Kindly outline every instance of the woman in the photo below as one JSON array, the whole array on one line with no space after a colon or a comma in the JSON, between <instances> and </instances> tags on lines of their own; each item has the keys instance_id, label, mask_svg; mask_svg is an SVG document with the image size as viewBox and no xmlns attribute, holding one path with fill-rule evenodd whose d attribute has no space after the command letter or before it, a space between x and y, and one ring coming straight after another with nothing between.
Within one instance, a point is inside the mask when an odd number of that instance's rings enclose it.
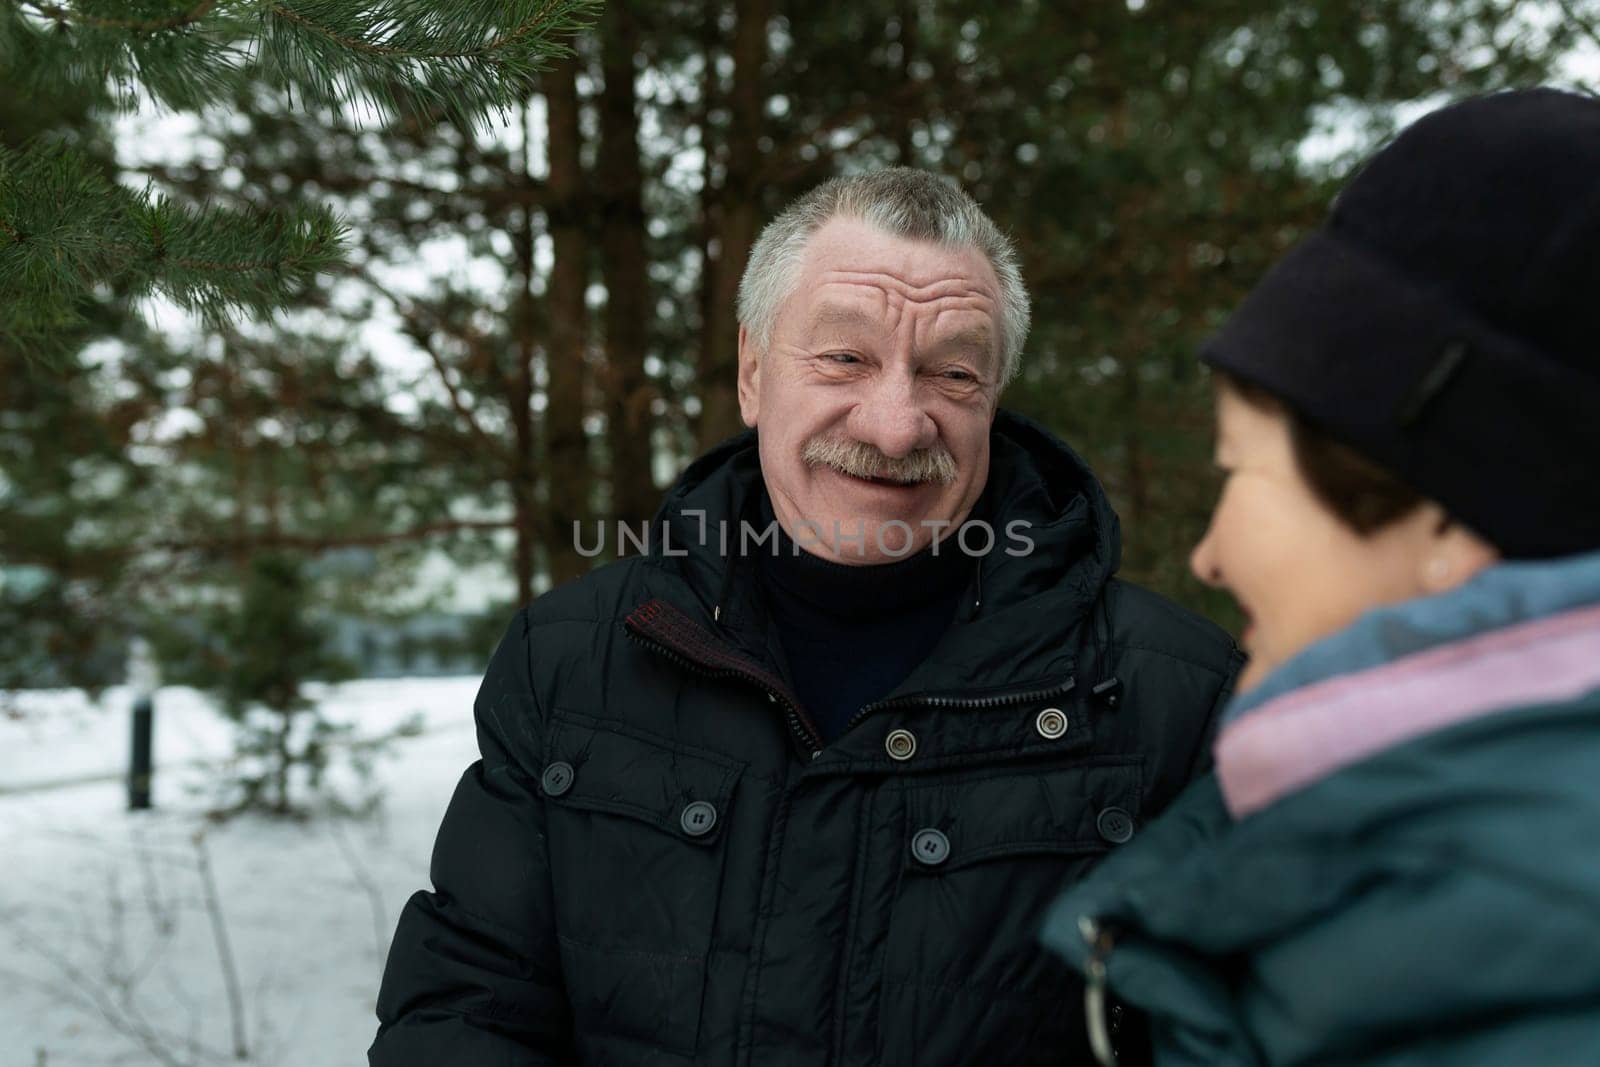
<instances>
[{"instance_id":1,"label":"woman","mask_svg":"<svg viewBox=\"0 0 1600 1067\"><path fill-rule=\"evenodd\" d=\"M1241 639L1252 658L1215 741L1216 772L1053 907L1044 939L1089 976L1091 1026L1109 1046L1108 996L1148 1013L1158 1064L1600 1064L1600 100L1536 89L1470 100L1425 117L1372 159L1339 198L1327 225L1271 272L1202 354L1218 375L1218 458L1227 482L1192 565L1199 578L1234 594L1250 621Z\"/></svg>"}]
</instances>

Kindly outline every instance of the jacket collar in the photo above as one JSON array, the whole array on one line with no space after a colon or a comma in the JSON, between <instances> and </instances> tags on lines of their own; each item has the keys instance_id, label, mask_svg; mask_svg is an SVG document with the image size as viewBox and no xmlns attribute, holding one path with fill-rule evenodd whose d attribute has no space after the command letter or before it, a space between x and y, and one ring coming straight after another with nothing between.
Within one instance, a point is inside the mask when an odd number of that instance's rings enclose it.
<instances>
[{"instance_id":1,"label":"jacket collar","mask_svg":"<svg viewBox=\"0 0 1600 1067\"><path fill-rule=\"evenodd\" d=\"M1218 779L1232 815L1247 816L1351 763L1415 737L1505 709L1572 700L1600 684L1600 553L1553 561L1507 563L1489 569L1453 591L1372 611L1347 629L1306 649L1229 707L1215 750Z\"/></svg>"},{"instance_id":2,"label":"jacket collar","mask_svg":"<svg viewBox=\"0 0 1600 1067\"><path fill-rule=\"evenodd\" d=\"M996 548L985 557L979 571L977 608L966 617L989 615L1011 608L1043 592L1066 588L1087 605L1115 572L1121 560L1119 523L1105 493L1086 463L1058 438L1030 420L1002 408L991 427L991 465L987 489L993 508ZM675 564L707 614L721 615L725 597L738 598L748 585L739 552L739 521L754 520L752 506L761 480L756 433L748 430L720 444L690 465L669 491L654 522L669 531L663 542L684 555L668 561L657 544L652 553L663 564ZM1027 552L1007 554L1007 526L1016 522L1033 544ZM724 527L730 532L726 542L719 536Z\"/></svg>"},{"instance_id":3,"label":"jacket collar","mask_svg":"<svg viewBox=\"0 0 1600 1067\"><path fill-rule=\"evenodd\" d=\"M1081 458L1052 434L1025 418L1002 410L991 428L991 464L987 491L997 547L983 558L957 619L939 646L890 697L1002 687L1019 691L1058 687L1071 679L1079 650L1062 639L1095 602L1119 565L1119 523L1100 485ZM690 465L666 497L654 523L667 533L653 548L651 563L682 580L650 595L665 598L669 612L655 610L629 618L632 629L676 614L675 634L681 637L687 625L703 631L693 647L704 649L711 641L768 671L775 661L773 642L750 559L739 552L740 520L752 517L761 477L755 432L746 432L724 442ZM1008 554L1007 528L1024 531L1032 547ZM1095 683L1110 665L1097 663Z\"/></svg>"}]
</instances>

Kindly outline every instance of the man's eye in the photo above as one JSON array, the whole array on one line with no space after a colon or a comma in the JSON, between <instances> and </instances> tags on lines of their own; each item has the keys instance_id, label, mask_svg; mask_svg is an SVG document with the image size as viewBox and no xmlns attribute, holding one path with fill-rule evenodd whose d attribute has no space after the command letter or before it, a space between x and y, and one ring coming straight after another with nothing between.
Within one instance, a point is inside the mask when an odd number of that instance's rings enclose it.
<instances>
[{"instance_id":1,"label":"man's eye","mask_svg":"<svg viewBox=\"0 0 1600 1067\"><path fill-rule=\"evenodd\" d=\"M967 382L976 380L974 375L964 370L956 369L949 369L942 372L942 376L949 380L960 382Z\"/></svg>"},{"instance_id":2,"label":"man's eye","mask_svg":"<svg viewBox=\"0 0 1600 1067\"><path fill-rule=\"evenodd\" d=\"M826 359L837 364L845 365L854 364L860 362L859 358L855 354L839 352L837 353L830 353L825 356Z\"/></svg>"}]
</instances>

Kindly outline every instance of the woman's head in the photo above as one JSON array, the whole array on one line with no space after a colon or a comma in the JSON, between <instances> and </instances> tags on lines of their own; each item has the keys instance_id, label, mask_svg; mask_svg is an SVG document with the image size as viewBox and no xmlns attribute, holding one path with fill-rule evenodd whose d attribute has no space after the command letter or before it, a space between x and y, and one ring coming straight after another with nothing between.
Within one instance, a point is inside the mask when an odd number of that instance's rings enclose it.
<instances>
[{"instance_id":1,"label":"woman's head","mask_svg":"<svg viewBox=\"0 0 1600 1067\"><path fill-rule=\"evenodd\" d=\"M1425 116L1370 160L1340 194L1325 226L1305 240L1267 275L1202 350L1202 360L1265 389L1314 425L1441 505L1516 559L1549 558L1600 549L1600 218L1600 100L1545 89L1475 98Z\"/></svg>"},{"instance_id":2,"label":"woman's head","mask_svg":"<svg viewBox=\"0 0 1600 1067\"><path fill-rule=\"evenodd\" d=\"M1191 568L1203 582L1230 592L1247 618L1240 641L1251 660L1238 686L1245 690L1310 643L1342 629L1371 607L1447 590L1493 562L1496 550L1438 507L1347 446L1318 431L1261 388L1218 373L1216 463L1226 479L1207 532L1191 555Z\"/></svg>"},{"instance_id":3,"label":"woman's head","mask_svg":"<svg viewBox=\"0 0 1600 1067\"><path fill-rule=\"evenodd\" d=\"M1495 555L1526 560L1600 550L1600 216L1600 100L1552 90L1529 90L1468 100L1425 116L1369 161L1339 196L1327 223L1274 268L1202 350L1202 358L1225 378L1219 392L1219 462L1231 472L1210 531L1193 557L1197 574L1234 592L1253 620L1247 643L1257 655L1246 683L1367 608L1454 585Z\"/></svg>"}]
</instances>

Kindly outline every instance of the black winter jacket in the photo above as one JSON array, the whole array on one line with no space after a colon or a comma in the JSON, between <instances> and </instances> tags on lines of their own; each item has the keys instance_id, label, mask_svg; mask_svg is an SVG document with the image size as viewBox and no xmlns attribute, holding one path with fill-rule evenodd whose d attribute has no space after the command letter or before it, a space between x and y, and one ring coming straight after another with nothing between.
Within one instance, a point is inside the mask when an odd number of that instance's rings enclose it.
<instances>
[{"instance_id":1,"label":"black winter jacket","mask_svg":"<svg viewBox=\"0 0 1600 1067\"><path fill-rule=\"evenodd\" d=\"M400 918L378 1002L380 1029L369 1058L376 1067L528 1067L553 1064L910 1065L1087 1063L1078 980L1036 943L1047 902L1168 803L1205 764L1214 715L1240 659L1219 628L1113 576L1118 562L1117 520L1094 477L1073 453L1041 428L1002 411L994 424L990 481L997 538L947 636L894 693L862 710L844 736L824 748L778 668L747 558L721 554L717 523L741 517L760 476L753 434L729 441L692 465L665 501L650 554L621 561L541 597L519 613L492 660L475 704L482 757L463 777L438 835L431 871L435 892L414 895ZM1022 521L1035 548L1022 556L1004 531Z\"/></svg>"}]
</instances>

